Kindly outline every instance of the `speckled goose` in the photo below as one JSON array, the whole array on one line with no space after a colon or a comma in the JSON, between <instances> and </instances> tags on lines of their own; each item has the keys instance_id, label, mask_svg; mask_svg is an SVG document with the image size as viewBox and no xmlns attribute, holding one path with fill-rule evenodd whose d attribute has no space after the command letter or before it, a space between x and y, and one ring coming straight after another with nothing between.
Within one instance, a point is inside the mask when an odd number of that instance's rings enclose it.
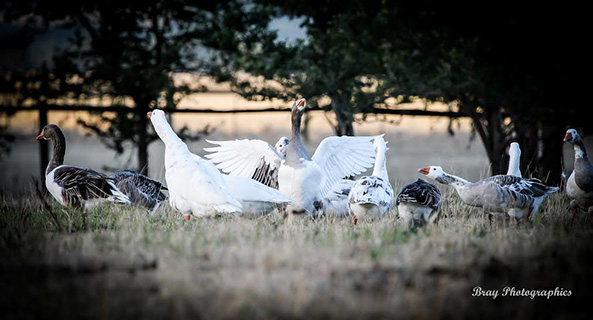
<instances>
[{"instance_id":1,"label":"speckled goose","mask_svg":"<svg viewBox=\"0 0 593 320\"><path fill-rule=\"evenodd\" d=\"M394 193L390 183L386 166L386 152L388 149L385 141L382 136L378 136L374 140L373 144L376 156L374 168L371 176L364 176L358 179L350 191L347 202L350 214L352 215L355 224L360 219L370 219L383 217L394 207Z\"/></svg>"}]
</instances>

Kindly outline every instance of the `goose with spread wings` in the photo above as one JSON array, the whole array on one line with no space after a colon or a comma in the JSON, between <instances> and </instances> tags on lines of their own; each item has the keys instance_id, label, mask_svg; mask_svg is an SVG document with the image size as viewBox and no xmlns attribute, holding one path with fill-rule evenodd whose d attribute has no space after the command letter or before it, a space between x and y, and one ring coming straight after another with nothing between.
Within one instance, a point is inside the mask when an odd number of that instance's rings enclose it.
<instances>
[{"instance_id":1,"label":"goose with spread wings","mask_svg":"<svg viewBox=\"0 0 593 320\"><path fill-rule=\"evenodd\" d=\"M268 143L260 140L212 141L219 146L205 149L211 154L205 155L224 172L234 175L251 178L271 186L277 185L279 190L293 202L287 206L287 213L317 216L323 213L324 199L340 179L362 173L374 164L374 150L371 142L376 136L356 137L327 137L320 144L312 157L306 151L300 136L301 119L306 107L306 99L300 99L293 104L291 111L292 136L286 148L286 155L282 154Z\"/></svg>"}]
</instances>

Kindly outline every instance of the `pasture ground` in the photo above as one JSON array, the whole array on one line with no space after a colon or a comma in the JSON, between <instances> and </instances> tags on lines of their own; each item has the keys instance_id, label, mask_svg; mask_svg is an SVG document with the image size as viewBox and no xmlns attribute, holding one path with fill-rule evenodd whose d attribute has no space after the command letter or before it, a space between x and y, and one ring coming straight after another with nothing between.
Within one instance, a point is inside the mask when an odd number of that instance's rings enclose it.
<instances>
[{"instance_id":1,"label":"pasture ground","mask_svg":"<svg viewBox=\"0 0 593 320\"><path fill-rule=\"evenodd\" d=\"M284 319L499 318L544 318L565 319L586 318L584 311L591 299L593 269L590 263L593 252L591 217L581 214L572 223L566 197L560 193L550 196L533 223L517 225L513 222L496 218L491 225L481 212L462 205L449 188L442 188L445 198L442 216L438 224L410 231L398 220L395 208L386 219L353 225L350 220L325 218L318 220L286 219L274 214L255 219L229 217L184 221L166 204L152 217L141 210L107 206L94 211L89 218L90 230L84 230L79 212L65 210L47 197L48 208L34 191L0 195L0 319L65 318L103 319ZM533 297L501 296L505 287L532 290L570 290L571 296ZM475 287L500 291L497 298L471 296ZM398 192L402 184L393 186Z\"/></svg>"}]
</instances>

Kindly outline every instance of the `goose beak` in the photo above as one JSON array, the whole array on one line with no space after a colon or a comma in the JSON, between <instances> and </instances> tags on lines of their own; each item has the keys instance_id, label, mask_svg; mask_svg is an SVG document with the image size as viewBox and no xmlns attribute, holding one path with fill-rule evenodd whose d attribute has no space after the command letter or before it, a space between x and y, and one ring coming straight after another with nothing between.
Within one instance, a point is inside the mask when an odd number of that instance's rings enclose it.
<instances>
[{"instance_id":1,"label":"goose beak","mask_svg":"<svg viewBox=\"0 0 593 320\"><path fill-rule=\"evenodd\" d=\"M184 215L184 219L187 221L189 221L191 219L191 215Z\"/></svg>"},{"instance_id":2,"label":"goose beak","mask_svg":"<svg viewBox=\"0 0 593 320\"><path fill-rule=\"evenodd\" d=\"M418 169L418 172L425 175L429 175L428 174L430 171L430 167L424 167L426 168L422 168Z\"/></svg>"},{"instance_id":3,"label":"goose beak","mask_svg":"<svg viewBox=\"0 0 593 320\"><path fill-rule=\"evenodd\" d=\"M151 118L152 114L152 112L147 112L148 119L149 118Z\"/></svg>"},{"instance_id":4,"label":"goose beak","mask_svg":"<svg viewBox=\"0 0 593 320\"><path fill-rule=\"evenodd\" d=\"M299 111L303 111L306 107L306 99L302 98L295 102L295 105Z\"/></svg>"},{"instance_id":5,"label":"goose beak","mask_svg":"<svg viewBox=\"0 0 593 320\"><path fill-rule=\"evenodd\" d=\"M45 138L43 132L41 132L36 138L36 140L46 139Z\"/></svg>"},{"instance_id":6,"label":"goose beak","mask_svg":"<svg viewBox=\"0 0 593 320\"><path fill-rule=\"evenodd\" d=\"M565 142L572 141L573 137L571 133L569 132L567 132L565 136L563 141Z\"/></svg>"}]
</instances>

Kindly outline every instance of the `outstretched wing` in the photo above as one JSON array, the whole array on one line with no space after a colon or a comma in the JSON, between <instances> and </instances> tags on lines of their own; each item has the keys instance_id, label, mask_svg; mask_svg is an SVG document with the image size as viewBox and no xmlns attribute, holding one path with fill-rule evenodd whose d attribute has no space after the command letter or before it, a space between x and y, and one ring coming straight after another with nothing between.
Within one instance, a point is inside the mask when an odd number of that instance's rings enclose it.
<instances>
[{"instance_id":1,"label":"outstretched wing","mask_svg":"<svg viewBox=\"0 0 593 320\"><path fill-rule=\"evenodd\" d=\"M359 174L363 172L374 164L375 154L373 145L371 142L376 136L360 136L354 137L348 136L334 137L327 137L321 142L312 158L319 166L323 174L323 178L321 188L321 192L323 196L328 194L335 183L342 178Z\"/></svg>"},{"instance_id":2,"label":"outstretched wing","mask_svg":"<svg viewBox=\"0 0 593 320\"><path fill-rule=\"evenodd\" d=\"M214 163L215 163L217 168L228 174L243 177L250 178L270 187L278 189L278 170L283 157L268 143L264 141L255 139L242 139L244 140L224 141L206 141L217 146L203 149L210 153L204 156Z\"/></svg>"}]
</instances>

